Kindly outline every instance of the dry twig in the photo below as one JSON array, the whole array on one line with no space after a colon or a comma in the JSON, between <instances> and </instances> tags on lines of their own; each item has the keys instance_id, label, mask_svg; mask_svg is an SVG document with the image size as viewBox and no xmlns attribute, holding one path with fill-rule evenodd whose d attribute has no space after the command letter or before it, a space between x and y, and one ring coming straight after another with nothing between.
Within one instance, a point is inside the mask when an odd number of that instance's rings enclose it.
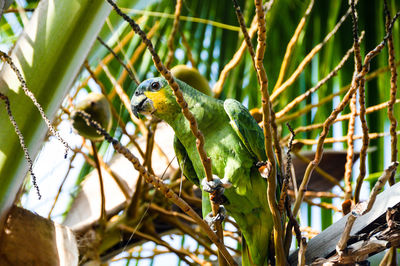
<instances>
[{"instance_id":1,"label":"dry twig","mask_svg":"<svg viewBox=\"0 0 400 266\"><path fill-rule=\"evenodd\" d=\"M230 71L238 65L240 61L243 57L247 47L246 38L243 40L241 45L230 61L226 64L220 73L219 79L218 80L214 86L212 90L215 98L219 98L220 94L222 93L223 87L224 84ZM257 30L257 22L256 17L253 18L249 32L248 31L249 38L252 38Z\"/></svg>"},{"instance_id":2,"label":"dry twig","mask_svg":"<svg viewBox=\"0 0 400 266\"><path fill-rule=\"evenodd\" d=\"M273 90L274 92L281 85L285 75L292 53L300 35L312 10L314 4L314 0L310 0L310 2L293 35L287 46L280 70L279 75Z\"/></svg>"},{"instance_id":3,"label":"dry twig","mask_svg":"<svg viewBox=\"0 0 400 266\"><path fill-rule=\"evenodd\" d=\"M300 242L299 254L298 259L298 265L302 266L305 265L305 257L307 245L306 239L307 238L303 237Z\"/></svg>"},{"instance_id":4,"label":"dry twig","mask_svg":"<svg viewBox=\"0 0 400 266\"><path fill-rule=\"evenodd\" d=\"M253 46L251 42L251 39L254 34L254 32L253 31L251 36L247 30L244 19L243 14L237 1L238 0L233 0L235 11L241 30L244 36L244 40L245 42L251 57L253 63L254 69L255 67L255 52ZM255 17L254 19L251 26L252 26L252 28L255 21Z\"/></svg>"},{"instance_id":5,"label":"dry twig","mask_svg":"<svg viewBox=\"0 0 400 266\"><path fill-rule=\"evenodd\" d=\"M322 128L323 124L324 123L317 123L319 124L314 124L306 126L300 126L293 131L297 134L301 132L305 132ZM387 107L389 103L389 101L387 102L383 102L383 103L368 107L366 110L366 114L370 114L377 111L381 110ZM335 119L334 123L347 120L351 119L352 113L349 113L349 114L340 115ZM290 134L289 134L281 139L281 143L286 143L290 137ZM395 104L396 104L400 103L400 99L396 99ZM357 116L359 115L358 111L355 115ZM359 137L353 137L353 139L357 139ZM371 132L370 134L370 139L371 137Z\"/></svg>"},{"instance_id":6,"label":"dry twig","mask_svg":"<svg viewBox=\"0 0 400 266\"><path fill-rule=\"evenodd\" d=\"M318 144L318 139L296 139L294 142L294 144L301 143L305 145L313 145ZM347 141L347 136L341 136L343 137L333 138L326 138L324 142L326 144L330 143L345 142ZM369 139L375 139L386 136L388 136L391 134L388 132L382 132L378 133L369 133ZM362 135L356 135L358 136L353 136L353 140L355 140L362 139ZM399 135L400 133L400 131L397 131L396 134Z\"/></svg>"},{"instance_id":7,"label":"dry twig","mask_svg":"<svg viewBox=\"0 0 400 266\"><path fill-rule=\"evenodd\" d=\"M101 171L101 168L97 151L97 148L95 142L91 140L91 145L94 159L98 175L99 181L99 188L100 192L101 204L99 222L103 229L105 228L106 220L106 210L105 203L106 205L103 178Z\"/></svg>"},{"instance_id":8,"label":"dry twig","mask_svg":"<svg viewBox=\"0 0 400 266\"><path fill-rule=\"evenodd\" d=\"M305 196L305 198L322 198L320 197L329 198L343 198L343 196L327 191L306 191ZM295 195L294 191L292 190L288 190L288 194L289 196L294 197Z\"/></svg>"},{"instance_id":9,"label":"dry twig","mask_svg":"<svg viewBox=\"0 0 400 266\"><path fill-rule=\"evenodd\" d=\"M359 116L361 123L363 135L362 140L363 145L362 145L360 153L360 164L359 177L358 175L354 196L354 201L357 203L359 200L359 193L361 188L362 182L365 176L366 172L366 161L367 151L369 144L368 126L366 119L365 93L365 77L362 77L357 83L359 94L360 115ZM361 56L360 49L360 44L358 34L358 20L354 0L352 0L350 3L352 19L353 23L353 43L355 59L356 70L355 74L359 74L363 69Z\"/></svg>"},{"instance_id":10,"label":"dry twig","mask_svg":"<svg viewBox=\"0 0 400 266\"><path fill-rule=\"evenodd\" d=\"M194 255L189 253L182 250L179 250L175 248L170 245L165 241L154 235L150 235L139 231L134 228L128 226L123 224L122 224L118 226L120 229L131 233L143 239L154 242L155 244L166 247L169 250L174 253L181 259L186 263L189 265L194 265L192 266L196 265L192 263L185 257L188 256L192 258L197 258L193 260L195 261L199 264L202 264L199 262L204 262L195 256Z\"/></svg>"},{"instance_id":11,"label":"dry twig","mask_svg":"<svg viewBox=\"0 0 400 266\"><path fill-rule=\"evenodd\" d=\"M258 79L262 96L263 125L263 129L265 138L265 147L270 164L271 162L270 176L268 179L268 187L267 192L269 205L273 219L274 225L274 243L276 260L278 265L284 265L286 260L283 248L283 234L281 217L276 201L276 193L277 181L275 155L273 150L272 139L273 138L271 122L271 112L272 108L268 91L268 79L263 64L266 42L266 25L264 12L261 0L255 0L256 11L258 30L258 43L256 51L256 56L255 60Z\"/></svg>"},{"instance_id":12,"label":"dry twig","mask_svg":"<svg viewBox=\"0 0 400 266\"><path fill-rule=\"evenodd\" d=\"M282 117L295 107L297 105L308 97L313 93L318 90L321 86L325 84L332 78L337 75L338 71L342 68L350 56L350 55L353 51L353 48L350 48L343 57L337 66L325 77L318 82L317 85L307 91L301 95L300 95L293 100L275 115L278 119Z\"/></svg>"},{"instance_id":13,"label":"dry twig","mask_svg":"<svg viewBox=\"0 0 400 266\"><path fill-rule=\"evenodd\" d=\"M293 113L284 116L277 119L277 123L279 124L296 119L297 118L308 112L310 112L313 108L321 106L331 101L333 98L338 96L348 91L352 84L348 84L342 88L337 92L331 94L321 99L319 99L318 103L314 104L309 104L307 105L303 108ZM371 80L388 71L389 71L389 67L382 67L371 73L365 76L365 80L367 81ZM396 67L400 65L400 61L397 61L395 65ZM298 133L296 130L294 131Z\"/></svg>"},{"instance_id":14,"label":"dry twig","mask_svg":"<svg viewBox=\"0 0 400 266\"><path fill-rule=\"evenodd\" d=\"M396 135L397 121L394 115L394 105L396 101L397 85L397 70L395 64L395 52L392 35L390 35L388 39L388 48L389 60L388 58L390 69L391 74L390 85L390 98L388 106L388 115L390 122L391 144L391 161L394 162L397 160L397 133ZM385 0L384 3L384 9L386 17L386 32L389 32L391 17L390 13L388 9L387 1ZM389 180L389 184L392 185L395 183L394 176L393 174Z\"/></svg>"},{"instance_id":15,"label":"dry twig","mask_svg":"<svg viewBox=\"0 0 400 266\"><path fill-rule=\"evenodd\" d=\"M179 26L179 18L181 13L182 1L183 0L177 0L175 8L174 20L172 30L168 39L167 45L168 49L167 59L165 64L167 68L170 68L170 66L173 60L174 56L174 50L175 52L174 44L176 33L178 32Z\"/></svg>"},{"instance_id":16,"label":"dry twig","mask_svg":"<svg viewBox=\"0 0 400 266\"><path fill-rule=\"evenodd\" d=\"M97 40L111 53L114 57L122 66L127 72L131 79L137 84L139 84L140 83L133 73L127 66L119 56L115 53L113 49L112 49L99 37L97 37Z\"/></svg>"},{"instance_id":17,"label":"dry twig","mask_svg":"<svg viewBox=\"0 0 400 266\"><path fill-rule=\"evenodd\" d=\"M316 45L307 55L299 65L290 77L279 87L273 90L275 91L271 94L271 102L274 102L279 94L280 94L296 81L305 68L311 61L311 60L322 48L330 39L333 35L334 36L337 31L346 19L350 13L350 7L331 31L325 37L323 41Z\"/></svg>"},{"instance_id":18,"label":"dry twig","mask_svg":"<svg viewBox=\"0 0 400 266\"><path fill-rule=\"evenodd\" d=\"M304 202L312 206L316 206L321 208L324 209L328 210L332 210L337 213L343 212L341 210L334 205L329 203L323 202L318 203L314 202L310 199L306 198L304 198Z\"/></svg>"},{"instance_id":19,"label":"dry twig","mask_svg":"<svg viewBox=\"0 0 400 266\"><path fill-rule=\"evenodd\" d=\"M354 154L354 139L355 121L357 113L356 100L356 95L358 94L354 93L350 102L350 107L351 113L350 118L348 123L347 144L348 145L347 149L345 169L344 179L345 187L345 200L350 200L352 196L352 191L351 178L353 162Z\"/></svg>"},{"instance_id":20,"label":"dry twig","mask_svg":"<svg viewBox=\"0 0 400 266\"><path fill-rule=\"evenodd\" d=\"M285 201L290 199L288 199L288 197L287 192L291 175L292 159L291 154L293 141L295 137L295 134L289 123L286 124L291 134L291 136L289 140L287 152L286 150L286 165L284 173L284 177L283 179L282 186L280 194L280 198L278 204L278 208L281 212L282 214L284 207Z\"/></svg>"},{"instance_id":21,"label":"dry twig","mask_svg":"<svg viewBox=\"0 0 400 266\"><path fill-rule=\"evenodd\" d=\"M195 60L194 60L190 45L187 40L184 33L182 32L180 32L182 43L182 44L186 49L186 54L188 58L188 59L191 63L193 68L197 68L197 65Z\"/></svg>"},{"instance_id":22,"label":"dry twig","mask_svg":"<svg viewBox=\"0 0 400 266\"><path fill-rule=\"evenodd\" d=\"M32 183L36 190L39 201L41 199L41 195L37 183L37 179L33 171L33 162L30 156L22 134L17 124L13 115L12 114L9 99L6 95L0 93L0 99L4 101L6 107L7 113L16 133L19 139L20 145L23 150L25 158L28 163L29 168L28 169L31 175L32 179Z\"/></svg>"}]
</instances>

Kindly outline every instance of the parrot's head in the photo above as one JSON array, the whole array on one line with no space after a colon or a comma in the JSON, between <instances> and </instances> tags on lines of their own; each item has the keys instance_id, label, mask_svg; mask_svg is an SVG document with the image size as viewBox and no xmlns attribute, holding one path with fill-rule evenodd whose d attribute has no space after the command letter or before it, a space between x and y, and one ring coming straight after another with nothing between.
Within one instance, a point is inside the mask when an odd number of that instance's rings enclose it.
<instances>
[{"instance_id":1,"label":"parrot's head","mask_svg":"<svg viewBox=\"0 0 400 266\"><path fill-rule=\"evenodd\" d=\"M173 94L172 90L165 79L160 77L156 78L152 78L144 81L137 87L131 100L131 107L133 112L136 117L138 117L138 113L145 115L154 115L164 120L166 116L173 116L175 111L179 111L180 109ZM177 81L181 87L182 82L178 80Z\"/></svg>"}]
</instances>

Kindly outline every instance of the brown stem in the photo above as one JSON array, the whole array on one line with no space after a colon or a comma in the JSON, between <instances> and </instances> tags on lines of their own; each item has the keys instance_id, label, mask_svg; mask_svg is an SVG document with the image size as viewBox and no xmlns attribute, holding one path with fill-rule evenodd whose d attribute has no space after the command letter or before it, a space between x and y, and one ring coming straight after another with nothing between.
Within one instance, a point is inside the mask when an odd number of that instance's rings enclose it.
<instances>
[{"instance_id":1,"label":"brown stem","mask_svg":"<svg viewBox=\"0 0 400 266\"><path fill-rule=\"evenodd\" d=\"M105 197L104 186L101 170L101 168L98 156L96 145L94 141L91 141L92 151L93 149L93 155L96 166L96 167L98 174L100 190L101 200L101 209L99 220L99 224L103 226L103 228L104 228L106 221Z\"/></svg>"},{"instance_id":2,"label":"brown stem","mask_svg":"<svg viewBox=\"0 0 400 266\"><path fill-rule=\"evenodd\" d=\"M255 61L259 84L262 95L263 125L263 129L265 138L265 147L270 164L271 162L270 176L268 179L268 185L267 192L268 202L273 219L274 225L274 243L276 260L278 265L286 265L286 259L283 248L283 240L282 223L279 210L277 205L276 192L277 185L276 182L277 177L275 156L272 143L273 143L271 120L271 105L268 90L268 79L263 64L266 42L266 25L264 12L261 0L255 0L256 11L258 30L258 42Z\"/></svg>"},{"instance_id":3,"label":"brown stem","mask_svg":"<svg viewBox=\"0 0 400 266\"><path fill-rule=\"evenodd\" d=\"M314 4L314 0L310 0L310 2L307 8L296 29L292 37L287 46L283 61L280 70L279 75L273 90L274 92L281 85L285 75L292 53L300 35L306 23L306 21L310 14Z\"/></svg>"},{"instance_id":4,"label":"brown stem","mask_svg":"<svg viewBox=\"0 0 400 266\"><path fill-rule=\"evenodd\" d=\"M172 30L170 34L169 38L167 42L168 51L166 63L165 64L167 68L170 68L170 66L174 58L174 50L175 52L174 46L174 42L177 31L178 33L179 25L179 20L181 12L182 2L182 0L177 0L175 8L174 20Z\"/></svg>"},{"instance_id":5,"label":"brown stem","mask_svg":"<svg viewBox=\"0 0 400 266\"><path fill-rule=\"evenodd\" d=\"M99 37L97 37L97 40L111 53L114 57L122 66L127 72L130 77L137 85L140 84L140 83L136 77L135 77L133 73L127 66L119 56L115 53L113 49L112 49Z\"/></svg>"},{"instance_id":6,"label":"brown stem","mask_svg":"<svg viewBox=\"0 0 400 266\"><path fill-rule=\"evenodd\" d=\"M332 30L332 31L327 34L323 41L318 44L312 49L298 66L291 76L278 88L274 89L274 91L271 95L271 101L274 102L278 96L280 94L295 82L300 75L308 64L310 63L312 59L322 48L336 33L346 19L350 13L350 8L349 8Z\"/></svg>"},{"instance_id":7,"label":"brown stem","mask_svg":"<svg viewBox=\"0 0 400 266\"><path fill-rule=\"evenodd\" d=\"M388 39L388 50L389 58L388 58L390 69L391 74L390 85L390 98L388 106L388 115L390 122L391 144L391 161L394 162L397 160L397 133L396 135L397 122L396 118L394 114L394 105L396 101L397 87L397 70L395 64L395 52L392 35L390 35ZM391 19L391 17L386 0L384 2L384 7L386 18L386 30L388 33ZM391 185L395 184L394 175L389 178L389 184ZM396 256L396 252L394 252L394 257Z\"/></svg>"}]
</instances>

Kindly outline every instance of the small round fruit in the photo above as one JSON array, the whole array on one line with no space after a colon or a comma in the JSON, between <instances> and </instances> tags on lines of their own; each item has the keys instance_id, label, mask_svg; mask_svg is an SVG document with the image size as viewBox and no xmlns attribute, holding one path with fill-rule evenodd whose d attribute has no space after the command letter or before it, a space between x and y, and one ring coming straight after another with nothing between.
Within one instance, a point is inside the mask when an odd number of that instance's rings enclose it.
<instances>
[{"instance_id":1,"label":"small round fruit","mask_svg":"<svg viewBox=\"0 0 400 266\"><path fill-rule=\"evenodd\" d=\"M212 95L211 89L206 78L201 75L197 69L184 65L177 65L171 69L171 71L174 77L186 83L195 89L209 96L213 96Z\"/></svg>"},{"instance_id":2,"label":"small round fruit","mask_svg":"<svg viewBox=\"0 0 400 266\"><path fill-rule=\"evenodd\" d=\"M92 118L92 119L96 121L108 132L111 128L112 122L111 109L107 100L105 96L100 93L96 93L92 92L87 95L82 101L78 102L76 106L76 110L80 110L85 112L89 114ZM72 115L73 124L72 124L75 129L80 135L93 141L99 141L103 139L103 136L97 133L95 128L88 126L82 117L75 112Z\"/></svg>"}]
</instances>

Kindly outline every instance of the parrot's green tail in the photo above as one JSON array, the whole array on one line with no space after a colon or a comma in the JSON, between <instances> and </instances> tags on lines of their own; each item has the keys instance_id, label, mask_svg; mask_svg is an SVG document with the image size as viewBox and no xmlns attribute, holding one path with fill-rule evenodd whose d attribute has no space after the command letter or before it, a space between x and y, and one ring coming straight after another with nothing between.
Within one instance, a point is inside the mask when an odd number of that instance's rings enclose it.
<instances>
[{"instance_id":1,"label":"parrot's green tail","mask_svg":"<svg viewBox=\"0 0 400 266\"><path fill-rule=\"evenodd\" d=\"M242 265L255 265L251 258L250 252L247 244L245 239L243 237L242 239Z\"/></svg>"},{"instance_id":2,"label":"parrot's green tail","mask_svg":"<svg viewBox=\"0 0 400 266\"><path fill-rule=\"evenodd\" d=\"M242 266L255 265L259 266L262 265L268 265L269 242L270 242L272 227L272 221L270 211L264 211L257 213L249 215L247 220L248 226L246 226L244 230L242 229L243 238L242 239Z\"/></svg>"}]
</instances>

